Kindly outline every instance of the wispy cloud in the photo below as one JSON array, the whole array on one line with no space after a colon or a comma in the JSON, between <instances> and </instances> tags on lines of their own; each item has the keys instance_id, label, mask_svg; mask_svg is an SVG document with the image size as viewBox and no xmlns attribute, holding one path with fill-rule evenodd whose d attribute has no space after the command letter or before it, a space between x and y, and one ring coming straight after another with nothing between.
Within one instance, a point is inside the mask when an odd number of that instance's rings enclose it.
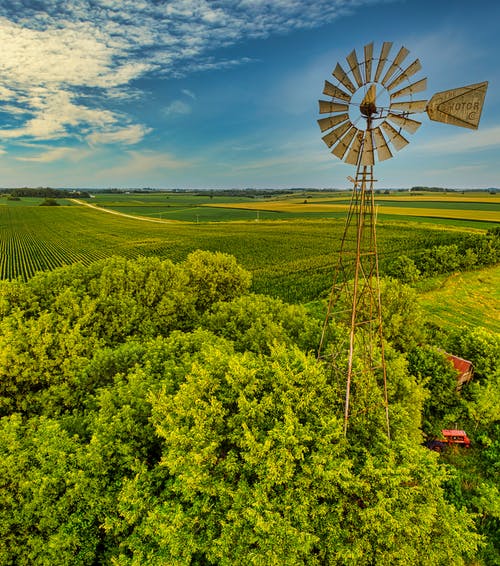
<instances>
[{"instance_id":1,"label":"wispy cloud","mask_svg":"<svg viewBox=\"0 0 500 566\"><path fill-rule=\"evenodd\" d=\"M13 120L0 131L0 138L14 140L21 139L52 140L73 136L94 143L138 143L149 130L121 112L110 110L108 102L113 98L122 99L128 95L137 96L136 79L153 75L180 76L189 72L231 67L248 63L251 58L218 59L213 54L216 48L232 45L244 39L288 33L295 29L316 27L332 21L346 12L350 4L342 0L277 0L271 3L258 0L221 0L215 4L206 0L178 0L174 3L160 3L143 0L73 0L67 3L56 0L41 0L35 3L12 2L0 4L0 74L2 78L0 97ZM170 107L170 113L186 113L189 106L176 101ZM371 3L377 0L357 0L352 6ZM92 103L80 97L83 92L92 94ZM191 91L185 90L183 95L195 99Z\"/></svg>"},{"instance_id":2,"label":"wispy cloud","mask_svg":"<svg viewBox=\"0 0 500 566\"><path fill-rule=\"evenodd\" d=\"M191 106L182 100L175 100L165 107L163 112L167 116L171 116L186 115L191 113Z\"/></svg>"},{"instance_id":3,"label":"wispy cloud","mask_svg":"<svg viewBox=\"0 0 500 566\"><path fill-rule=\"evenodd\" d=\"M127 127L101 132L95 132L86 136L90 144L103 144L118 143L126 145L132 145L137 143L142 140L145 135L151 130L143 125L134 124Z\"/></svg>"},{"instance_id":4,"label":"wispy cloud","mask_svg":"<svg viewBox=\"0 0 500 566\"><path fill-rule=\"evenodd\" d=\"M193 92L187 89L182 89L182 93L194 100L196 100L197 97L196 96Z\"/></svg>"},{"instance_id":5,"label":"wispy cloud","mask_svg":"<svg viewBox=\"0 0 500 566\"><path fill-rule=\"evenodd\" d=\"M500 148L500 125L495 127L485 128L473 132L469 131L459 132L450 136L442 137L434 141L427 142L425 145L421 145L419 150L428 153L451 154L488 149L489 148Z\"/></svg>"},{"instance_id":6,"label":"wispy cloud","mask_svg":"<svg viewBox=\"0 0 500 566\"><path fill-rule=\"evenodd\" d=\"M134 178L136 176L143 177L145 173L152 174L187 168L192 166L194 162L187 160L178 158L170 153L151 151L145 151L129 150L126 153L124 162L108 169L104 172L108 177L112 178L117 176L120 177Z\"/></svg>"},{"instance_id":7,"label":"wispy cloud","mask_svg":"<svg viewBox=\"0 0 500 566\"><path fill-rule=\"evenodd\" d=\"M82 157L77 149L73 148L65 147L56 147L43 152L36 155L28 156L20 156L15 159L20 161L42 163L48 163L56 161L62 159L66 159L69 157L71 157L78 160Z\"/></svg>"}]
</instances>

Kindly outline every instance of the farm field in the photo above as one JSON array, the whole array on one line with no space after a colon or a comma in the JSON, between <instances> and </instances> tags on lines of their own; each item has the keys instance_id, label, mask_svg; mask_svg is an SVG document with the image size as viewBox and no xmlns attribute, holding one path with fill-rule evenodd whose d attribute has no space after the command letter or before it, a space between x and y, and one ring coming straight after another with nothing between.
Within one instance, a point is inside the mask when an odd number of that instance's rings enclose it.
<instances>
[{"instance_id":1,"label":"farm field","mask_svg":"<svg viewBox=\"0 0 500 566\"><path fill-rule=\"evenodd\" d=\"M336 192L327 193L310 192L283 194L256 197L213 194L207 191L206 195L195 193L122 194L96 194L91 203L99 207L134 215L192 222L296 218L300 217L315 218L339 218L344 215L349 204L349 194ZM464 195L447 193L437 194L396 193L389 195L377 194L376 199L381 219L430 219L444 223L451 221L481 228L487 228L489 223L500 222L500 197L483 192Z\"/></svg>"},{"instance_id":2,"label":"farm field","mask_svg":"<svg viewBox=\"0 0 500 566\"><path fill-rule=\"evenodd\" d=\"M420 302L429 320L445 327L452 328L457 328L465 324L471 326L482 326L494 332L500 332L500 265L490 268L464 273L457 273L446 276L441 276L432 280L431 284L427 283L432 288L420 294Z\"/></svg>"},{"instance_id":3,"label":"farm field","mask_svg":"<svg viewBox=\"0 0 500 566\"><path fill-rule=\"evenodd\" d=\"M456 220L464 220L494 222L500 222L500 199L485 196L477 199L470 197L458 197L448 198L440 201L433 197L394 197L376 196L376 202L380 213L387 217L407 217L446 218ZM282 213L291 213L305 215L314 214L331 214L338 215L346 213L349 203L347 199L341 197L335 198L312 197L308 198L293 198L286 200L278 200L253 202L245 204L245 209ZM238 209L242 209L242 203L214 204L204 206Z\"/></svg>"},{"instance_id":4,"label":"farm field","mask_svg":"<svg viewBox=\"0 0 500 566\"><path fill-rule=\"evenodd\" d=\"M343 220L300 217L294 219L224 222L173 222L169 220L149 222L142 219L111 214L88 206L73 206L53 207L27 206L0 206L0 277L6 279L31 277L35 272L77 262L88 264L96 260L114 255L131 257L155 255L175 261L183 260L191 251L198 248L232 254L247 269L253 273L253 290L280 297L293 303L316 299L328 289L343 227ZM400 221L396 222L380 222L378 230L381 269L400 253L412 253L433 245L453 242L464 233L461 228Z\"/></svg>"}]
</instances>

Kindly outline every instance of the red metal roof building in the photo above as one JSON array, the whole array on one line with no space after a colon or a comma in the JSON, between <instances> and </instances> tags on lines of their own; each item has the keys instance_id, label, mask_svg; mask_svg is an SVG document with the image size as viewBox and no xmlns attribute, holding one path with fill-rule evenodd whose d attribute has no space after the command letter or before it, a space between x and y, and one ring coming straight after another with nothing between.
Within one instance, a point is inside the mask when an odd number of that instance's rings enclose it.
<instances>
[{"instance_id":1,"label":"red metal roof building","mask_svg":"<svg viewBox=\"0 0 500 566\"><path fill-rule=\"evenodd\" d=\"M472 379L473 375L473 369L472 362L456 356L450 354L446 354L447 358L451 361L454 367L458 371L457 380L457 389L460 389L464 383L468 383Z\"/></svg>"}]
</instances>

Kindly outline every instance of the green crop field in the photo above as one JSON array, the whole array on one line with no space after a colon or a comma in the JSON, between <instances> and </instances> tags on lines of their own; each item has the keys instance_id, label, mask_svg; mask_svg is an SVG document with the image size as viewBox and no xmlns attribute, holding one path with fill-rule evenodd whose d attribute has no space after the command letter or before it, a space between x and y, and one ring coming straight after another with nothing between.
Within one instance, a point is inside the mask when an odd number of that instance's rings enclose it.
<instances>
[{"instance_id":1,"label":"green crop field","mask_svg":"<svg viewBox=\"0 0 500 566\"><path fill-rule=\"evenodd\" d=\"M274 215L279 221L256 217L253 210L249 221L213 222L202 221L201 213L198 222L173 221L156 217L142 218L121 215L110 209L85 206L74 203L70 206L42 207L28 202L23 206L18 203L0 206L0 277L6 279L20 277L26 280L39 270L49 270L62 265L80 262L87 264L98 259L115 255L130 257L155 255L177 261L184 259L188 253L197 248L233 254L241 264L253 273L253 290L281 297L292 302L313 300L325 293L329 286L344 223L343 219L297 216L287 220L281 215ZM432 245L453 243L467 231L456 226L445 227L429 223L383 221L378 224L378 237L381 268L401 253L415 253ZM137 206L153 206L146 198L126 195L106 195L107 202L121 203L129 215L131 200L138 201ZM178 202L184 199L183 206L197 210L217 211L214 207L196 207L197 199L216 200L198 197L192 202L182 194ZM91 198L90 204L100 204Z\"/></svg>"}]
</instances>

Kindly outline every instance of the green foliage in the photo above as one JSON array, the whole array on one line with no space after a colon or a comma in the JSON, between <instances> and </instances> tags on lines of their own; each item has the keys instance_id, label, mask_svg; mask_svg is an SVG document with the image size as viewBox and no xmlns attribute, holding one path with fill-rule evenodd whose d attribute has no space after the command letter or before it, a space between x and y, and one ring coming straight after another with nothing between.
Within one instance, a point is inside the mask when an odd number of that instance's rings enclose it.
<instances>
[{"instance_id":1,"label":"green foliage","mask_svg":"<svg viewBox=\"0 0 500 566\"><path fill-rule=\"evenodd\" d=\"M431 564L446 564L452 557L456 564L463 564L462 555L473 556L478 539L470 534L471 519L445 502L440 485L445 477L433 454L419 447L409 449L404 442L376 457L368 456L354 468L351 443L343 440L341 427L330 407L337 405L336 387L330 386L321 367L296 349L277 347L266 358L249 352L237 354L221 344L205 346L177 391L150 395L153 406L153 423L164 442L161 464L165 472L143 470L127 483L119 502L120 512L131 528L130 535L121 545L120 564L287 564L402 564L415 563L424 550ZM156 510L148 512L144 500ZM418 535L414 537L415 524L420 525ZM118 528L118 517L109 528ZM390 539L381 535L390 531Z\"/></svg>"},{"instance_id":2,"label":"green foliage","mask_svg":"<svg viewBox=\"0 0 500 566\"><path fill-rule=\"evenodd\" d=\"M218 300L224 301L232 299L248 291L251 281L251 275L238 265L234 256L218 252L214 253L198 250L189 254L184 264L188 279L188 285L194 287L198 291L194 301L197 308L204 310Z\"/></svg>"},{"instance_id":3,"label":"green foliage","mask_svg":"<svg viewBox=\"0 0 500 566\"><path fill-rule=\"evenodd\" d=\"M41 414L52 415L71 411L88 391L89 380L86 366L100 348L113 347L135 337L147 338L168 334L172 331L193 328L203 311L219 300L229 299L245 290L249 283L249 275L228 256L204 252L192 254L185 264L177 265L154 258L143 258L133 261L117 258L101 261L87 268L77 265L37 276L24 285L17 282L2 282L0 290L0 309L4 317L0 322L0 414L20 411L26 414ZM203 266L206 272L204 277L197 278L192 271ZM211 260L215 267L209 277Z\"/></svg>"},{"instance_id":4,"label":"green foliage","mask_svg":"<svg viewBox=\"0 0 500 566\"><path fill-rule=\"evenodd\" d=\"M410 366L420 380L425 374L430 377L424 381L429 394L424 413L426 433L438 435L441 428L459 427L465 429L473 445L469 450L449 449L442 453L441 458L449 465L450 475L444 486L446 498L458 508L465 508L474 513L478 530L485 538L485 544L478 554L478 563L488 565L500 564L500 494L498 490L498 479L500 471L500 396L499 335L482 328L463 328L447 336L442 342L450 352L472 361L475 367L474 378L469 384L463 386L460 393L455 392L455 380L444 365L443 355L429 346L418 348L409 354Z\"/></svg>"},{"instance_id":5,"label":"green foliage","mask_svg":"<svg viewBox=\"0 0 500 566\"><path fill-rule=\"evenodd\" d=\"M386 345L392 443L384 435L383 414L370 408L381 401L372 371L355 385L353 393L366 415L354 420L346 439L343 433L343 375L332 372L310 352L318 336L318 322L303 309L272 298L248 294L250 275L227 255L196 252L180 264L145 257L134 261L115 257L87 267L76 265L35 277L27 283L5 281L0 287L0 382L3 416L0 421L0 564L105 564L130 565L337 564L417 564L423 555L429 564L467 564L482 545L467 512L442 489L453 482L434 453L420 446L420 413L428 382L418 383L408 369L402 346L416 340L418 325L407 330L412 293L407 287L387 281L388 326L394 347ZM491 483L463 497L468 507L482 513L482 532L493 537L495 510ZM478 423L486 447L484 461L495 460L498 449L491 435L491 421ZM486 399L478 393L473 398L479 412Z\"/></svg>"},{"instance_id":6,"label":"green foliage","mask_svg":"<svg viewBox=\"0 0 500 566\"><path fill-rule=\"evenodd\" d=\"M410 373L416 376L418 382L425 386L429 392L423 408L423 431L430 436L439 436L442 428L454 428L454 423L460 420L464 410L461 398L456 388L457 384L456 371L443 352L429 345L415 347L408 355Z\"/></svg>"},{"instance_id":7,"label":"green foliage","mask_svg":"<svg viewBox=\"0 0 500 566\"><path fill-rule=\"evenodd\" d=\"M406 351L410 350L423 340L424 334L424 320L422 310L418 303L417 293L413 288L394 279L383 279L381 282L381 294L382 316L384 337L395 347L402 351Z\"/></svg>"},{"instance_id":8,"label":"green foliage","mask_svg":"<svg viewBox=\"0 0 500 566\"><path fill-rule=\"evenodd\" d=\"M60 206L56 199L52 198L47 198L39 204L41 205L39 206Z\"/></svg>"},{"instance_id":9,"label":"green foliage","mask_svg":"<svg viewBox=\"0 0 500 566\"><path fill-rule=\"evenodd\" d=\"M452 353L472 362L474 367L474 374L476 379L484 380L491 376L496 376L500 371L500 335L497 333L490 332L483 328L479 327L463 327L458 330L451 333L448 337L446 346Z\"/></svg>"},{"instance_id":10,"label":"green foliage","mask_svg":"<svg viewBox=\"0 0 500 566\"><path fill-rule=\"evenodd\" d=\"M421 274L420 270L416 266L415 261L411 258L405 255L401 255L393 262L389 265L388 272L389 275L397 279L403 283L413 284L418 280Z\"/></svg>"},{"instance_id":11,"label":"green foliage","mask_svg":"<svg viewBox=\"0 0 500 566\"><path fill-rule=\"evenodd\" d=\"M316 349L319 341L320 323L308 315L304 307L297 305L289 305L280 300L260 295L245 295L231 301L217 303L204 319L203 324L213 332L233 341L235 347L240 351L250 351L260 353L268 353L273 343L277 342L290 345L295 344L305 351Z\"/></svg>"},{"instance_id":12,"label":"green foliage","mask_svg":"<svg viewBox=\"0 0 500 566\"><path fill-rule=\"evenodd\" d=\"M2 502L0 509L0 563L27 566L46 564L57 566L92 564L99 541L99 530L94 510L89 506L91 487L84 470L78 439L70 437L56 421L43 418L32 418L24 424L19 414L1 419L0 432L0 498Z\"/></svg>"},{"instance_id":13,"label":"green foliage","mask_svg":"<svg viewBox=\"0 0 500 566\"><path fill-rule=\"evenodd\" d=\"M455 243L447 245L436 245L429 247L417 254L413 258L406 255L400 255L388 265L387 271L389 275L396 278L405 283L415 283L419 278L432 276L445 273L452 273L459 270L468 270L483 266L495 265L500 259L500 238L493 228L483 235L468 235Z\"/></svg>"}]
</instances>

